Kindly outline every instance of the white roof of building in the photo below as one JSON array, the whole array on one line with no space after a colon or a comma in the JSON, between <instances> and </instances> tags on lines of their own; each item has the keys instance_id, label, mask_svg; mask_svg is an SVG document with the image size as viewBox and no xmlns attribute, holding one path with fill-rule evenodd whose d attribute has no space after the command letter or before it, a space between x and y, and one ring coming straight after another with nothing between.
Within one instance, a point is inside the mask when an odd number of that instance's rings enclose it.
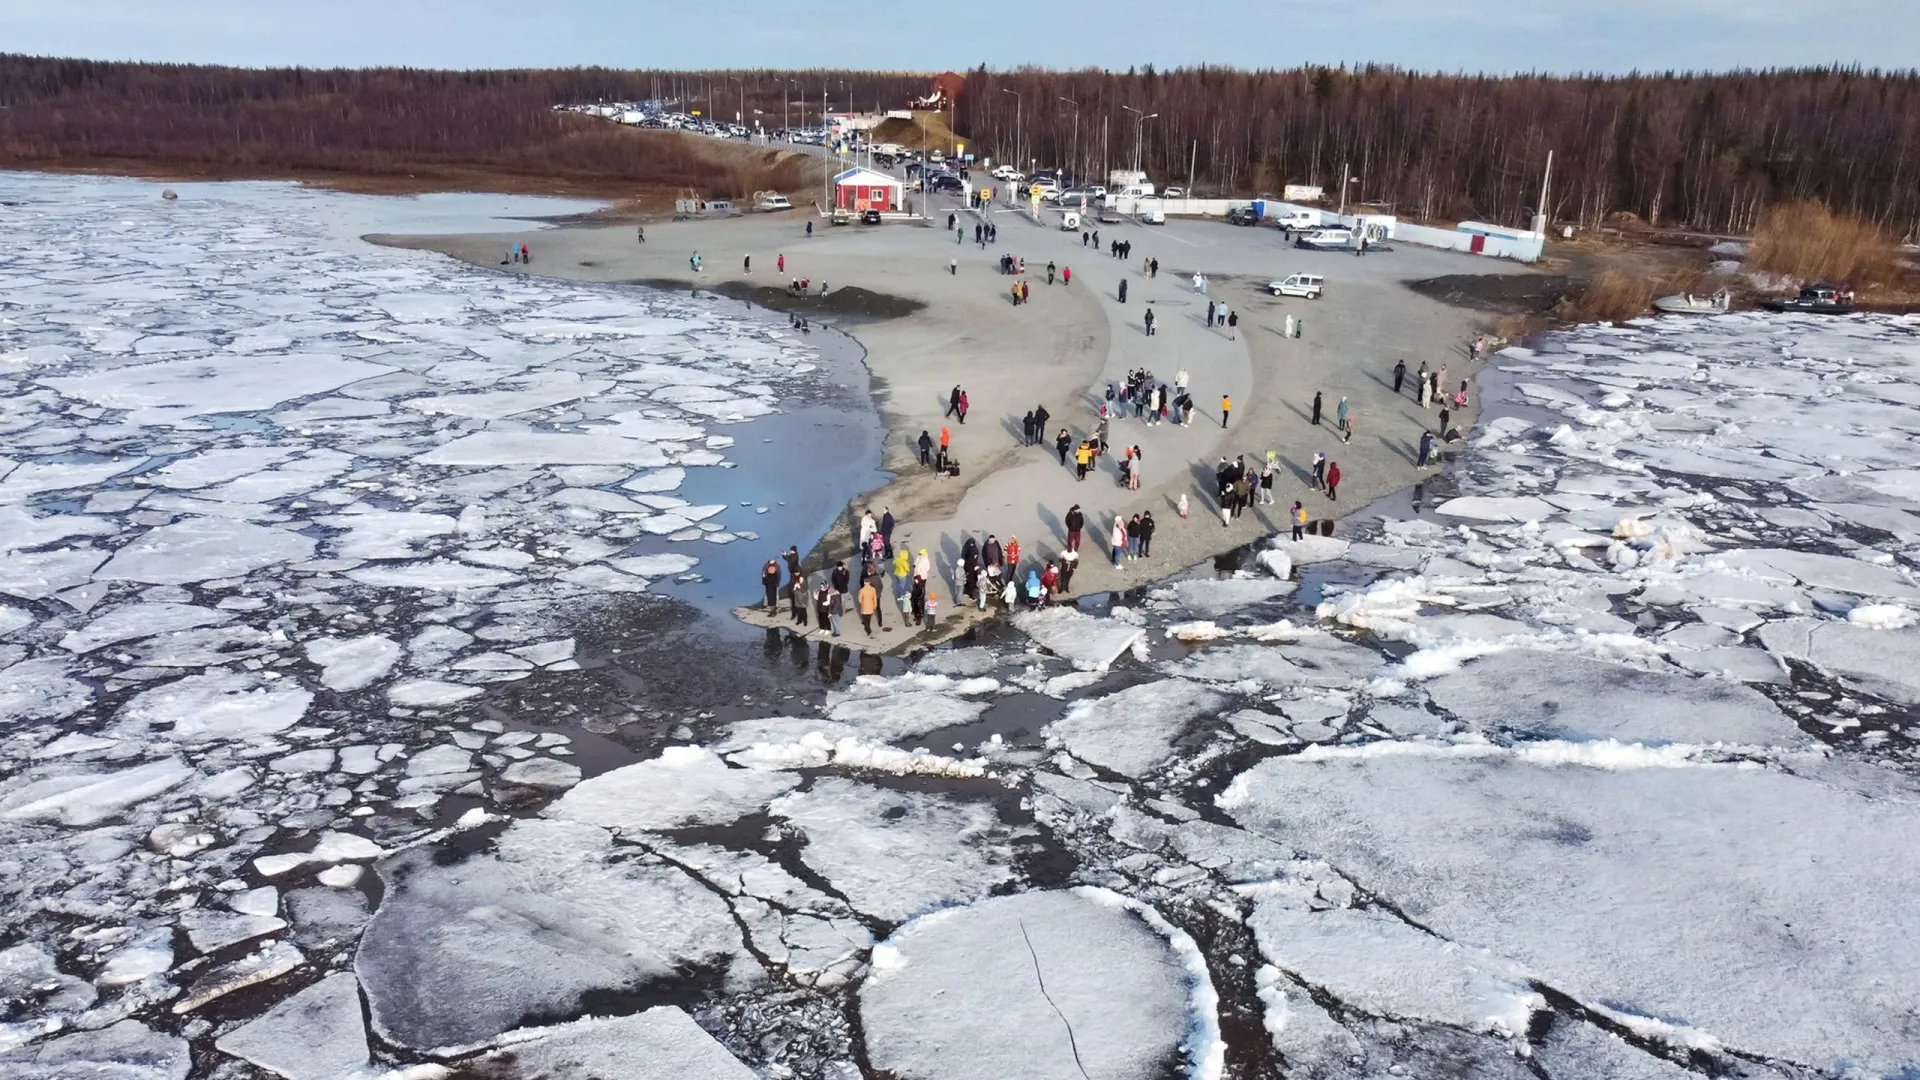
<instances>
[{"instance_id":1,"label":"white roof of building","mask_svg":"<svg viewBox=\"0 0 1920 1080\"><path fill-rule=\"evenodd\" d=\"M887 174L864 167L854 167L835 175L832 179L836 185L883 186L905 187L902 181Z\"/></svg>"}]
</instances>

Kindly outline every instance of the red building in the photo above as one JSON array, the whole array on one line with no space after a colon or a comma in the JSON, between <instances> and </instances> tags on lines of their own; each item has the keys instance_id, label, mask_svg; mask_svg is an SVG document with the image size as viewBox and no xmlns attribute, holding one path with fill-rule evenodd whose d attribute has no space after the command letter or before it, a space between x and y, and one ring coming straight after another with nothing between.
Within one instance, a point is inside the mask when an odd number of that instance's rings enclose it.
<instances>
[{"instance_id":1,"label":"red building","mask_svg":"<svg viewBox=\"0 0 1920 1080\"><path fill-rule=\"evenodd\" d=\"M901 210L904 191L903 182L879 171L855 166L833 177L835 208L857 213L869 209L890 212Z\"/></svg>"}]
</instances>

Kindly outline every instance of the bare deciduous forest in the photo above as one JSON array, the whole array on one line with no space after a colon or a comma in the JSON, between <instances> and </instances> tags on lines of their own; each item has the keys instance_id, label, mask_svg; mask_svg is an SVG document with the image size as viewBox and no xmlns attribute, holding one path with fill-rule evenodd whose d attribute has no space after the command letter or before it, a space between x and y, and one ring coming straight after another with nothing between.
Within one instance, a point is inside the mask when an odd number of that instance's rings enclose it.
<instances>
[{"instance_id":1,"label":"bare deciduous forest","mask_svg":"<svg viewBox=\"0 0 1920 1080\"><path fill-rule=\"evenodd\" d=\"M792 72L676 73L595 69L453 72L395 69L345 70L249 69L0 56L0 166L53 168L116 168L132 162L209 177L331 173L400 178L437 174L461 181L542 177L568 181L575 190L617 191L620 184L697 187L705 194L742 196L759 187L792 190L807 167L805 162L719 153L717 145L664 132L638 131L552 110L558 104L660 97L729 121L737 111L770 127L819 121L825 91L831 108L893 106L926 91L926 77L870 72Z\"/></svg>"},{"instance_id":2,"label":"bare deciduous forest","mask_svg":"<svg viewBox=\"0 0 1920 1080\"><path fill-rule=\"evenodd\" d=\"M1088 179L1139 160L1156 181L1234 195L1276 193L1287 183L1320 184L1334 194L1346 169L1349 197L1411 218L1526 223L1534 211L1548 150L1555 152L1551 218L1593 227L1624 211L1653 226L1750 233L1773 206L1813 200L1903 238L1920 229L1920 74L1834 69L1609 77L1436 75L1377 68L1245 72L1211 68L1132 72L973 71L953 110L954 128L995 157L1065 165ZM774 127L818 124L822 111L897 109L930 88L926 75L876 72L677 72L592 69L489 71L243 69L0 56L0 166L90 168L138 161L215 176L329 172L382 176L457 171L594 184L683 185L741 194L753 186L792 187L773 161L718 161L673 135L625 130L553 112L554 104L656 98L715 117Z\"/></svg>"},{"instance_id":3,"label":"bare deciduous forest","mask_svg":"<svg viewBox=\"0 0 1920 1080\"><path fill-rule=\"evenodd\" d=\"M1069 165L1085 177L1132 166L1138 137L1142 167L1159 183L1187 184L1224 194L1277 193L1285 183L1319 184L1335 195L1345 167L1355 178L1348 196L1415 218L1525 224L1535 210L1548 150L1554 151L1552 220L1594 227L1615 212L1630 212L1651 225L1749 233L1772 204L1813 200L1874 223L1894 236L1912 236L1920 219L1920 74L1843 69L1588 77L1434 75L1379 68L1249 72L1206 68L1139 72L971 72L958 105L956 127L1008 157Z\"/></svg>"}]
</instances>

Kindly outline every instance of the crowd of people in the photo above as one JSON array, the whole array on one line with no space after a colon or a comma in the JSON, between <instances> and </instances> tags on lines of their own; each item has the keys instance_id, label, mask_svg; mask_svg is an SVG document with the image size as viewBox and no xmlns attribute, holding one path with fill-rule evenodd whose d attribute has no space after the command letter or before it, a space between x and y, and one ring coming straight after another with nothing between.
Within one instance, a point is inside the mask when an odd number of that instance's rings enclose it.
<instances>
[{"instance_id":1,"label":"crowd of people","mask_svg":"<svg viewBox=\"0 0 1920 1080\"><path fill-rule=\"evenodd\" d=\"M1114 568L1151 557L1156 524L1152 511L1104 513L1096 523L1077 502L1061 518L1066 543L1057 551L1024 550L1016 537L971 530L961 535L938 574L931 551L895 542L892 511L863 513L854 536L854 555L810 578L800 570L798 552L790 547L783 560L769 559L762 573L768 611L775 614L784 594L794 624L841 636L846 617L857 614L864 634L889 633L889 607L909 631L938 625L942 587L952 590L951 602L987 610L1037 608L1071 596L1084 538L1090 527L1107 547ZM1041 404L1020 416L1021 446L1048 449L1082 482L1111 456L1117 485L1132 492L1145 487L1141 443L1113 437L1113 424L1133 417L1149 428L1168 423L1190 427L1197 411L1185 367L1168 381L1142 365L1106 385L1085 433L1052 424L1053 415ZM1224 527L1231 527L1253 508L1276 506L1283 482L1281 458L1270 449L1263 459L1221 455L1214 470L1213 497ZM1416 455L1417 468L1435 465L1438 445L1459 436L1450 426L1453 411L1468 406L1468 383L1449 386L1446 364L1410 372L1402 360L1391 371L1394 393L1409 392L1423 409L1438 411L1438 429L1422 428ZM1343 478L1340 463L1321 450L1304 471L1304 485L1334 503ZM937 441L928 429L917 440L921 463L944 474L954 468L950 429L942 426ZM1323 529L1330 536L1331 520L1316 523L1304 502L1296 497L1286 511L1288 532L1296 541ZM1000 274L1015 277L1010 293L1015 305L1030 301L1026 260L1009 252L998 257ZM1334 433L1345 446L1357 431L1357 408L1342 394L1330 410ZM1203 323L1236 338L1240 314L1225 301L1208 299ZM971 403L965 387L954 385L942 419L965 422ZM974 240L984 247L997 241L996 227L984 222L974 226ZM1326 394L1313 393L1310 424L1324 427ZM1131 261L1131 241L1114 240L1107 245L1110 257ZM1050 262L1045 269L1048 285L1072 273ZM1144 318L1147 336L1157 336L1158 314L1150 307ZM1140 263L1141 277L1157 277L1158 261L1150 257ZM1193 291L1204 298L1210 284L1204 274L1194 273ZM1222 393L1220 420L1227 427L1234 402ZM1083 231L1082 246L1100 246L1099 231ZM1187 493L1177 493L1178 516L1189 517ZM1467 351L1476 358L1488 345L1477 337ZM1288 337L1299 337L1300 323L1290 317ZM1116 294L1124 304L1127 285L1123 277ZM961 227L950 217L948 226L964 241Z\"/></svg>"}]
</instances>

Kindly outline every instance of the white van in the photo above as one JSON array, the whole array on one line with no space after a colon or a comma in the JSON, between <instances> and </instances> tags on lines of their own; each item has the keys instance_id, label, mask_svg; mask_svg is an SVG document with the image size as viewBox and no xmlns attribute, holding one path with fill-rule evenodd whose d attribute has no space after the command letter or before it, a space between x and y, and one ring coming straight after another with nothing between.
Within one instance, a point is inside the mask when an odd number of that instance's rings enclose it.
<instances>
[{"instance_id":1,"label":"white van","mask_svg":"<svg viewBox=\"0 0 1920 1080\"><path fill-rule=\"evenodd\" d=\"M1276 227L1297 232L1305 229L1318 227L1321 223L1322 215L1319 211L1305 208L1277 209L1269 207L1265 219Z\"/></svg>"},{"instance_id":2,"label":"white van","mask_svg":"<svg viewBox=\"0 0 1920 1080\"><path fill-rule=\"evenodd\" d=\"M792 209L792 204L785 195L770 193L762 195L755 208L761 212L776 212Z\"/></svg>"},{"instance_id":3,"label":"white van","mask_svg":"<svg viewBox=\"0 0 1920 1080\"><path fill-rule=\"evenodd\" d=\"M1314 274L1296 273L1284 279L1271 281L1268 286L1269 292L1276 296L1291 296L1316 300L1321 298L1324 284L1322 276Z\"/></svg>"}]
</instances>

